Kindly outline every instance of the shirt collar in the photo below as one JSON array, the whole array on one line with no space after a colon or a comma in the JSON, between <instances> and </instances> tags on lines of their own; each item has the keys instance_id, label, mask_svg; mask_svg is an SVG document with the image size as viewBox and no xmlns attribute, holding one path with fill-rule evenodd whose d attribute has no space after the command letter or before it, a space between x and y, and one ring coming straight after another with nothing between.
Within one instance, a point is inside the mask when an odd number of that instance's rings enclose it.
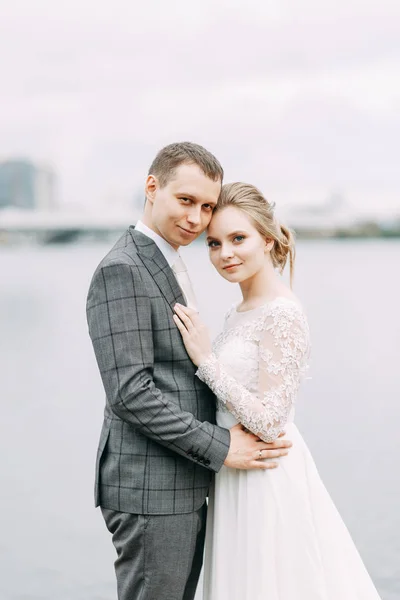
<instances>
[{"instance_id":1,"label":"shirt collar","mask_svg":"<svg viewBox=\"0 0 400 600\"><path fill-rule=\"evenodd\" d=\"M178 258L179 254L167 241L151 229L144 224L141 220L138 220L135 226L135 230L139 231L154 241L160 250L167 261L170 267L172 267Z\"/></svg>"}]
</instances>

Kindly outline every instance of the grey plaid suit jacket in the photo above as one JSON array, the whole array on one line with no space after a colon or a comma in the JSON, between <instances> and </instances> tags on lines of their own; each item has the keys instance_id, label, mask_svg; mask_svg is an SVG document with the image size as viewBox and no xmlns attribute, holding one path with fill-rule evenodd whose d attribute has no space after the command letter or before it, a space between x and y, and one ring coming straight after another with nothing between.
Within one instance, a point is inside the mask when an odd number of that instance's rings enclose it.
<instances>
[{"instance_id":1,"label":"grey plaid suit jacket","mask_svg":"<svg viewBox=\"0 0 400 600\"><path fill-rule=\"evenodd\" d=\"M195 367L188 356L173 318L173 307L176 302L184 303L182 293L173 273L162 253L150 238L130 227L96 269L88 292L87 313L89 331L106 394L106 405L96 464L95 502L97 506L124 512L140 514L172 514L192 512L200 508L205 500L213 473L220 469L229 450L230 432L215 425L215 398L209 389L195 375Z\"/></svg>"}]
</instances>

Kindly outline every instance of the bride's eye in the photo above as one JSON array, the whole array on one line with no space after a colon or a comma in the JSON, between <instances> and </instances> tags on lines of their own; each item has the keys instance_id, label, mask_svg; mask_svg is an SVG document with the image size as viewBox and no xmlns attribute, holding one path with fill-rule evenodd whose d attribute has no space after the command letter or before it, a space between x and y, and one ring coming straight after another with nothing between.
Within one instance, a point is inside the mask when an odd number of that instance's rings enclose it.
<instances>
[{"instance_id":1,"label":"bride's eye","mask_svg":"<svg viewBox=\"0 0 400 600\"><path fill-rule=\"evenodd\" d=\"M207 245L208 245L209 248L214 248L218 247L219 243L218 242L214 240L210 240Z\"/></svg>"},{"instance_id":2,"label":"bride's eye","mask_svg":"<svg viewBox=\"0 0 400 600\"><path fill-rule=\"evenodd\" d=\"M243 241L244 241L245 237L244 235L239 235L235 236L234 240L235 242L239 242L239 243Z\"/></svg>"}]
</instances>

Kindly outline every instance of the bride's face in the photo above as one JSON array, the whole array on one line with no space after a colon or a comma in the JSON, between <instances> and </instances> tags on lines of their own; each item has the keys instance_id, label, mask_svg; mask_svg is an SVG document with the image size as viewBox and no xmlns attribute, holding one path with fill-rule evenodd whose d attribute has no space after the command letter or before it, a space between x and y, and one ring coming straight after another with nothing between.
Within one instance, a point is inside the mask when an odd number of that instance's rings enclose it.
<instances>
[{"instance_id":1,"label":"bride's face","mask_svg":"<svg viewBox=\"0 0 400 600\"><path fill-rule=\"evenodd\" d=\"M219 273L230 282L240 283L254 276L265 267L266 255L269 251L271 243L261 236L255 227L252 220L241 210L231 205L217 212L213 217L207 231L207 242L209 249L210 260Z\"/></svg>"}]
</instances>

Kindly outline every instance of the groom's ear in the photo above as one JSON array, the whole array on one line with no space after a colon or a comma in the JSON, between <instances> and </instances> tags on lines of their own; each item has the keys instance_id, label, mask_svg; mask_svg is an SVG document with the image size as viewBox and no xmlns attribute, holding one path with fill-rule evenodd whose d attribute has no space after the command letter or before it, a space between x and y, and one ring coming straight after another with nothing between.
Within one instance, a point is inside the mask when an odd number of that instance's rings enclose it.
<instances>
[{"instance_id":1,"label":"groom's ear","mask_svg":"<svg viewBox=\"0 0 400 600\"><path fill-rule=\"evenodd\" d=\"M158 182L155 176L150 174L147 178L146 180L145 187L145 191L146 199L151 203L153 203L155 194L158 186Z\"/></svg>"}]
</instances>

